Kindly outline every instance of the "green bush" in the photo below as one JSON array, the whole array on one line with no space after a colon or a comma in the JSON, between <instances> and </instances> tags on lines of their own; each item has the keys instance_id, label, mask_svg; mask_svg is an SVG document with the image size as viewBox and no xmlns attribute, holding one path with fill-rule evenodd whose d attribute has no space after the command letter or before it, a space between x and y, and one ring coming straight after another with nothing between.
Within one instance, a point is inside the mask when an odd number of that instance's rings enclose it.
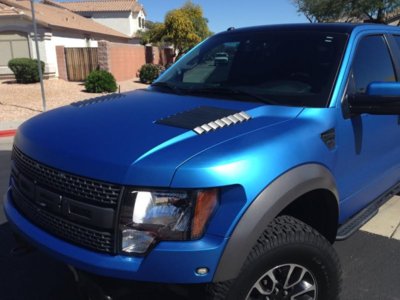
<instances>
[{"instance_id":1,"label":"green bush","mask_svg":"<svg viewBox=\"0 0 400 300\"><path fill-rule=\"evenodd\" d=\"M141 82L144 83L152 83L155 79L159 78L158 77L165 69L163 66L154 64L146 64L142 66L139 71L139 77Z\"/></svg>"},{"instance_id":2,"label":"green bush","mask_svg":"<svg viewBox=\"0 0 400 300\"><path fill-rule=\"evenodd\" d=\"M30 83L39 82L40 80L38 68L37 63L39 62L35 59L25 58L17 58L11 59L8 63L8 67L11 69L15 76L17 83L25 83L23 84ZM41 60L41 65L42 73L44 73L45 63Z\"/></svg>"},{"instance_id":3,"label":"green bush","mask_svg":"<svg viewBox=\"0 0 400 300\"><path fill-rule=\"evenodd\" d=\"M117 85L116 81L114 77L110 72L103 70L95 70L90 73L87 78L85 82L85 87L87 92L94 93L111 92L115 92L117 89Z\"/></svg>"},{"instance_id":4,"label":"green bush","mask_svg":"<svg viewBox=\"0 0 400 300\"><path fill-rule=\"evenodd\" d=\"M168 69L175 63L171 62L169 63L165 66L165 69Z\"/></svg>"}]
</instances>

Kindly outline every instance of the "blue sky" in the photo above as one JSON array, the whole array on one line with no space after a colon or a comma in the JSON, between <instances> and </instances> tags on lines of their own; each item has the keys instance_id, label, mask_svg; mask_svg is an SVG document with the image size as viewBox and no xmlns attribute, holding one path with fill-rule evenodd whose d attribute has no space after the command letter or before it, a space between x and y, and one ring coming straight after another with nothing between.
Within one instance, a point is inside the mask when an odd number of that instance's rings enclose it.
<instances>
[{"instance_id":1,"label":"blue sky","mask_svg":"<svg viewBox=\"0 0 400 300\"><path fill-rule=\"evenodd\" d=\"M266 24L299 23L308 22L304 16L298 14L295 8L290 0L249 0L245 1L233 0L193 0L194 3L199 4L203 8L205 17L209 19L209 27L211 31L216 32L223 31L230 27L241 27ZM181 7L187 0L138 0L145 8L148 15L147 19L154 21L163 21L165 15L169 10Z\"/></svg>"}]
</instances>

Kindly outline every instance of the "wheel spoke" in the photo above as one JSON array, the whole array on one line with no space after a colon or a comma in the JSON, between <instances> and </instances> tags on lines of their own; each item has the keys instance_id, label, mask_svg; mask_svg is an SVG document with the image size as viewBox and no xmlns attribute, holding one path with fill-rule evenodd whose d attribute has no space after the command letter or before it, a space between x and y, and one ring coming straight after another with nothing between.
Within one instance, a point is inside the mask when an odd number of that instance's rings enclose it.
<instances>
[{"instance_id":1,"label":"wheel spoke","mask_svg":"<svg viewBox=\"0 0 400 300\"><path fill-rule=\"evenodd\" d=\"M273 275L273 270L271 270L268 272L256 282L250 290L246 298L246 299L250 299L251 295L253 295L255 290L257 291L259 295L266 296L271 295L275 289L276 285L278 282L274 274Z\"/></svg>"},{"instance_id":2,"label":"wheel spoke","mask_svg":"<svg viewBox=\"0 0 400 300\"><path fill-rule=\"evenodd\" d=\"M307 272L308 271L304 268L294 267L296 266L292 265L291 266L288 277L287 278L284 287L285 289L289 289L297 285L302 281L304 277ZM300 269L301 269L301 272L297 279L291 283L290 282L291 277L297 274L293 274L295 268Z\"/></svg>"},{"instance_id":3,"label":"wheel spoke","mask_svg":"<svg viewBox=\"0 0 400 300\"><path fill-rule=\"evenodd\" d=\"M262 295L270 295L271 293L265 290L262 286L260 282L260 281L256 283L253 287L254 288Z\"/></svg>"},{"instance_id":4,"label":"wheel spoke","mask_svg":"<svg viewBox=\"0 0 400 300\"><path fill-rule=\"evenodd\" d=\"M294 265L290 265L289 270L287 274L286 279L284 284L284 288L287 288L289 284L291 278L294 270L295 268L295 266Z\"/></svg>"},{"instance_id":5,"label":"wheel spoke","mask_svg":"<svg viewBox=\"0 0 400 300\"><path fill-rule=\"evenodd\" d=\"M272 286L270 290L272 294L272 292L273 292L275 288L278 283L278 281L276 277L275 278L274 270L272 270L268 272L267 275L270 279L272 283Z\"/></svg>"},{"instance_id":6,"label":"wheel spoke","mask_svg":"<svg viewBox=\"0 0 400 300\"><path fill-rule=\"evenodd\" d=\"M316 289L315 285L310 284L306 283L303 283L306 285L302 290L297 293L293 295L292 294L291 300L301 299L298 297L311 293L312 291L313 296L311 296L309 295L310 298L308 299L316 299L315 295L316 293ZM300 298L302 299L304 298Z\"/></svg>"}]
</instances>

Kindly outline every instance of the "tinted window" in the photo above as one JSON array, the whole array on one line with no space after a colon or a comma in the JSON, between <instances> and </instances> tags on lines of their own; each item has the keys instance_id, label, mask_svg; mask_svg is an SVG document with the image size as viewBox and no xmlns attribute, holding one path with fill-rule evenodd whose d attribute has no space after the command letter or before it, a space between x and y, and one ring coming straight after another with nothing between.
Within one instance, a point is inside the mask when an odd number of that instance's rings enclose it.
<instances>
[{"instance_id":1,"label":"tinted window","mask_svg":"<svg viewBox=\"0 0 400 300\"><path fill-rule=\"evenodd\" d=\"M357 48L357 51L353 63L354 88L357 93L365 93L368 84L375 81L384 82L391 82L396 81L396 78L391 58L385 41L382 36L370 36L362 39Z\"/></svg>"},{"instance_id":2,"label":"tinted window","mask_svg":"<svg viewBox=\"0 0 400 300\"><path fill-rule=\"evenodd\" d=\"M400 36L399 35L395 35L393 36L395 41L399 48L400 48Z\"/></svg>"},{"instance_id":3,"label":"tinted window","mask_svg":"<svg viewBox=\"0 0 400 300\"><path fill-rule=\"evenodd\" d=\"M158 82L171 85L188 94L195 94L200 91L204 97L224 97L220 91L234 88L248 94L266 99L268 103L297 106L323 107L327 105L332 88L347 40L347 35L335 33L310 31L278 31L266 30L262 32L243 31L217 35L207 40L180 60L159 78ZM231 99L232 94L227 93L226 98ZM206 94L207 89L211 90L210 95Z\"/></svg>"}]
</instances>

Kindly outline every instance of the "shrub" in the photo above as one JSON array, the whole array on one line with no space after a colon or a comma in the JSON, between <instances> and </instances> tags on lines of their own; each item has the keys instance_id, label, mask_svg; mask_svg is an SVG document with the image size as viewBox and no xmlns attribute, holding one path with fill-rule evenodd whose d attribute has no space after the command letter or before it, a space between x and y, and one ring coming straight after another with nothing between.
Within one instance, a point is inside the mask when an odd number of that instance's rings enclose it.
<instances>
[{"instance_id":1,"label":"shrub","mask_svg":"<svg viewBox=\"0 0 400 300\"><path fill-rule=\"evenodd\" d=\"M94 93L110 92L114 92L117 90L117 86L116 81L114 77L110 72L103 70L95 70L90 73L87 78L85 82L85 87L87 92Z\"/></svg>"},{"instance_id":2,"label":"shrub","mask_svg":"<svg viewBox=\"0 0 400 300\"><path fill-rule=\"evenodd\" d=\"M169 63L165 66L165 69L168 69L175 63L171 62Z\"/></svg>"},{"instance_id":3,"label":"shrub","mask_svg":"<svg viewBox=\"0 0 400 300\"><path fill-rule=\"evenodd\" d=\"M154 64L146 64L142 66L139 71L139 77L141 82L144 83L152 83L155 79L159 78L158 77L165 69L163 66Z\"/></svg>"},{"instance_id":4,"label":"shrub","mask_svg":"<svg viewBox=\"0 0 400 300\"><path fill-rule=\"evenodd\" d=\"M39 82L40 80L38 68L37 63L39 62L35 59L25 58L17 58L11 59L8 63L8 67L11 69L15 76L17 83L25 83L23 84L30 83ZM42 73L44 73L45 63L41 60L41 65Z\"/></svg>"}]
</instances>

